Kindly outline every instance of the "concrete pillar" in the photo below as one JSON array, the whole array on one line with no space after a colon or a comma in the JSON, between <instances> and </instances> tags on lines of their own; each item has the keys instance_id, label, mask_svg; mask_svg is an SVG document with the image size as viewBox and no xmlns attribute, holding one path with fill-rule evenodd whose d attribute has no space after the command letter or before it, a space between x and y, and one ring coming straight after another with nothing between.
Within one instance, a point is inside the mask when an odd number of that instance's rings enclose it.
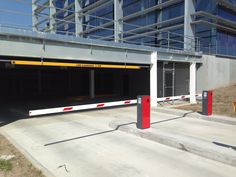
<instances>
[{"instance_id":1,"label":"concrete pillar","mask_svg":"<svg viewBox=\"0 0 236 177\"><path fill-rule=\"evenodd\" d=\"M37 31L37 29L35 25L37 24L37 18L35 12L35 11L37 7L35 4L36 0L32 0L32 21L33 31Z\"/></svg>"},{"instance_id":2,"label":"concrete pillar","mask_svg":"<svg viewBox=\"0 0 236 177\"><path fill-rule=\"evenodd\" d=\"M123 11L122 7L123 3L123 0L114 0L114 40L115 42L119 42L122 41L123 37L123 33L122 35L123 29L123 22L121 20L123 17Z\"/></svg>"},{"instance_id":3,"label":"concrete pillar","mask_svg":"<svg viewBox=\"0 0 236 177\"><path fill-rule=\"evenodd\" d=\"M55 33L56 30L54 26L56 22L54 17L52 16L56 13L56 9L53 2L55 0L49 0L49 18L50 16L49 23L50 33Z\"/></svg>"},{"instance_id":4,"label":"concrete pillar","mask_svg":"<svg viewBox=\"0 0 236 177\"><path fill-rule=\"evenodd\" d=\"M150 77L150 93L151 103L151 107L157 107L157 52L153 52L151 55L151 62Z\"/></svg>"},{"instance_id":5,"label":"concrete pillar","mask_svg":"<svg viewBox=\"0 0 236 177\"><path fill-rule=\"evenodd\" d=\"M193 62L191 63L190 64L190 80L189 85L190 83L189 87L190 93L190 102L191 104L195 104L196 102L196 64L197 63Z\"/></svg>"},{"instance_id":6,"label":"concrete pillar","mask_svg":"<svg viewBox=\"0 0 236 177\"><path fill-rule=\"evenodd\" d=\"M80 0L75 0L75 30L76 36L81 36L80 33L83 32L83 22L82 18L84 17L80 17L79 12L81 11L82 7L82 1Z\"/></svg>"},{"instance_id":7,"label":"concrete pillar","mask_svg":"<svg viewBox=\"0 0 236 177\"><path fill-rule=\"evenodd\" d=\"M89 88L90 90L89 95L90 93L90 98L95 98L95 71L94 70L90 70L89 73Z\"/></svg>"},{"instance_id":8,"label":"concrete pillar","mask_svg":"<svg viewBox=\"0 0 236 177\"><path fill-rule=\"evenodd\" d=\"M191 26L191 22L193 22L191 15L191 14L195 13L195 5L194 7L195 0L185 0L185 6L184 23L184 49L190 51L191 51L195 50L194 31L194 29L192 25Z\"/></svg>"}]
</instances>

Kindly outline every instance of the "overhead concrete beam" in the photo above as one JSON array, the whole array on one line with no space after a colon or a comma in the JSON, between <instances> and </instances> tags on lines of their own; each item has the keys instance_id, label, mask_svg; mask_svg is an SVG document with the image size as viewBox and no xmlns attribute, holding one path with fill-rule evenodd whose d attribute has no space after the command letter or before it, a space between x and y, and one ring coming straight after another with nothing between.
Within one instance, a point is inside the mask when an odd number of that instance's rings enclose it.
<instances>
[{"instance_id":1,"label":"overhead concrete beam","mask_svg":"<svg viewBox=\"0 0 236 177\"><path fill-rule=\"evenodd\" d=\"M201 55L197 53L193 52L188 52L159 48L155 48L151 47L111 42L89 39L75 37L55 34L51 34L32 32L27 31L23 30L18 30L5 27L0 27L0 56L12 56L11 60L16 59L13 57L23 57L46 58L50 59L51 58L61 60L75 60L82 61L105 62L109 62L139 64L145 64L150 65L151 60L150 59L151 54L154 50L158 55L158 60L164 60L180 62L201 62ZM16 50L12 50L13 47Z\"/></svg>"}]
</instances>

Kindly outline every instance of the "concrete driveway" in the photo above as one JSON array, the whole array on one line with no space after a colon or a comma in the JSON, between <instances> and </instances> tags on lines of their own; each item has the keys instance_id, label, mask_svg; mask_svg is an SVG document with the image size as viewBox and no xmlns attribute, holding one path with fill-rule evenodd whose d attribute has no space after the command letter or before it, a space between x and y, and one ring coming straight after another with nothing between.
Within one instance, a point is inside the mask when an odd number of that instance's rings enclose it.
<instances>
[{"instance_id":1,"label":"concrete driveway","mask_svg":"<svg viewBox=\"0 0 236 177\"><path fill-rule=\"evenodd\" d=\"M132 122L136 121L136 107L121 108L91 111L41 117L29 119L18 120L1 128L2 133L35 163L43 167L43 171L53 176L62 177L116 177L206 177L234 177L236 173L236 168L222 163L211 160L186 152L157 143L122 132L118 130L114 130L109 127L110 121L124 120ZM211 133L205 131L194 136L198 137L207 134L206 139L209 139L216 135L212 132L218 131L218 135L222 138L215 141L222 141L233 144L235 143L235 137L226 138L224 132L219 129L224 128L225 133L232 133L236 128L231 126L232 130L227 130L228 126L205 121L207 125L203 127L204 121L198 123L184 120L184 127L178 122L183 120L172 121L169 127L163 123L161 128L166 128L177 133L182 133L181 126L188 133L200 131L197 127L209 128L209 122L211 126L216 124L221 127L214 127ZM152 117L158 117L162 120L172 118L170 115L152 112ZM189 126L193 126L192 130Z\"/></svg>"}]
</instances>

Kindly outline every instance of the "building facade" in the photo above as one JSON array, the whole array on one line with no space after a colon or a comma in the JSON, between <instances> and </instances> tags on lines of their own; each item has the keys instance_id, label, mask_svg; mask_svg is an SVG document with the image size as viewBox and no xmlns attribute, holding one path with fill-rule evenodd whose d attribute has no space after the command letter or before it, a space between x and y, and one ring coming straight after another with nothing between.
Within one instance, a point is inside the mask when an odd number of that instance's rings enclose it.
<instances>
[{"instance_id":1,"label":"building facade","mask_svg":"<svg viewBox=\"0 0 236 177\"><path fill-rule=\"evenodd\" d=\"M32 0L33 25L34 31L39 31L80 37L94 39L130 44L140 45L187 52L202 52L207 55L213 55L217 57L236 58L236 0L140 0ZM172 61L167 59L165 61L165 56L161 56L162 59L157 58L157 97L164 97L182 95L188 95L191 91L191 89L195 91L195 75L190 74L196 69L202 72L200 64L196 66L196 63ZM197 78L197 82L202 83L203 78ZM198 84L203 85L199 90L206 88L204 84ZM193 85L192 89L189 85Z\"/></svg>"},{"instance_id":2,"label":"building facade","mask_svg":"<svg viewBox=\"0 0 236 177\"><path fill-rule=\"evenodd\" d=\"M33 16L34 14L33 24L36 30L43 31L49 31L61 34L73 35L90 38L112 41L112 40L126 43L137 44L159 47L179 49L198 50L202 51L206 54L211 54L234 57L236 56L236 0L145 0L57 0L33 0Z\"/></svg>"}]
</instances>

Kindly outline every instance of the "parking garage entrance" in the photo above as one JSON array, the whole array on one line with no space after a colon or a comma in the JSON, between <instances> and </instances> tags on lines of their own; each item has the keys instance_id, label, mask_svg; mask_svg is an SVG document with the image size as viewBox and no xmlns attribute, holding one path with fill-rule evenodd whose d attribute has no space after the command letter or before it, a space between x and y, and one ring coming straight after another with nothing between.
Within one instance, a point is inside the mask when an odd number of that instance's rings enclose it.
<instances>
[{"instance_id":1,"label":"parking garage entrance","mask_svg":"<svg viewBox=\"0 0 236 177\"><path fill-rule=\"evenodd\" d=\"M76 63L72 61L64 63L57 61L52 64L52 62L39 62L41 61L32 62L27 60L23 62L15 61L9 61L1 62L0 67L0 79L1 85L0 90L1 104L5 111L28 115L28 110L43 109L64 106L86 104L101 102L117 101L127 99L135 99L137 95L149 94L150 90L150 75L149 66L131 65L124 65L113 63Z\"/></svg>"}]
</instances>

